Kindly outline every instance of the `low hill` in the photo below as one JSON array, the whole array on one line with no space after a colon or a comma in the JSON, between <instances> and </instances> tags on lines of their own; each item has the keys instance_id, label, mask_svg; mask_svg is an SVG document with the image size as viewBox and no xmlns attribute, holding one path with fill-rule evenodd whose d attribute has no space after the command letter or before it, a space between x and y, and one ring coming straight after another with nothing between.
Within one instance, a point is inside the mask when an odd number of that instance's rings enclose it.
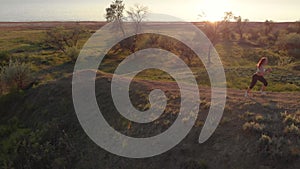
<instances>
[{"instance_id":1,"label":"low hill","mask_svg":"<svg viewBox=\"0 0 300 169\"><path fill-rule=\"evenodd\" d=\"M19 93L12 93L0 99L1 131L1 152L1 166L14 166L14 168L143 168L151 169L158 168L246 168L282 168L293 169L300 165L300 151L299 128L288 130L291 125L300 125L300 93L269 92L266 97L254 92L254 98L244 98L244 90L228 89L227 102L222 120L218 128L209 140L202 145L197 142L202 126L210 106L210 89L206 87L199 87L201 98L199 117L193 128L186 138L178 146L163 154L149 159L134 159L122 158L105 151L92 142L82 129L78 121L73 106L71 89L72 77L70 73L69 76L35 88ZM143 133L150 135L162 132L172 125L172 114L176 114L176 110L180 104L177 103L179 97L175 82L157 82L135 79L132 83L133 90L131 96L132 103L140 109L147 107L147 96L141 95L141 91L156 88L161 88L173 96L170 102L171 106L155 124L141 126L133 124L121 117L115 109L108 96L110 91L111 74L98 73L96 83L96 94L98 98L98 103L108 121L120 132L132 136Z\"/></svg>"}]
</instances>

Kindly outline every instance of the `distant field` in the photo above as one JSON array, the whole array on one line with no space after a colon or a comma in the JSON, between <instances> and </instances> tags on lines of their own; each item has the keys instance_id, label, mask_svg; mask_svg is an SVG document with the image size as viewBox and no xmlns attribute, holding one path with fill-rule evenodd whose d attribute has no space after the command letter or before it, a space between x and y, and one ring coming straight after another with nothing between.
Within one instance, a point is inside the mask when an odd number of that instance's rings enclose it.
<instances>
[{"instance_id":1,"label":"distant field","mask_svg":"<svg viewBox=\"0 0 300 169\"><path fill-rule=\"evenodd\" d=\"M0 23L0 52L6 53L12 58L17 58L23 60L32 64L33 68L37 73L37 76L41 76L42 81L47 80L54 79L64 73L66 66L72 69L72 64L66 65L60 69L58 65L63 65L68 62L68 58L63 54L55 51L46 47L44 43L46 32L58 26L62 26L68 29L78 26L82 26L90 32L80 37L78 46L81 48L91 35L95 31L103 26L106 22L38 22L28 23L21 23ZM266 76L270 83L269 91L300 91L299 69L294 69L300 66L299 60L285 61L291 59L284 53L280 54L277 47L273 41L270 45L259 44L258 40L251 40L251 33L245 33L245 37L249 38L242 42L236 38L233 40L222 40L215 45L218 52L224 65L227 79L227 84L229 88L245 89L249 84L251 76L255 71L255 63L264 55L268 55L271 63L270 65L274 70L273 74ZM204 85L208 85L207 80L206 70L202 67L196 64L191 66L196 73L199 83ZM274 34L287 29L291 23L276 23L273 29ZM259 32L259 28L265 23L248 23L247 28L249 31L255 29ZM106 59L111 60L105 67L104 71L109 71L112 64L119 64L115 61L108 58ZM151 75L148 71L148 75L143 78L155 79L155 72ZM202 29L204 23L192 23ZM159 25L159 23L148 23L154 25ZM231 23L230 27L234 27L234 23ZM176 26L176 23L171 23L172 26ZM163 75L160 75L162 80ZM49 71L42 71L47 69Z\"/></svg>"}]
</instances>

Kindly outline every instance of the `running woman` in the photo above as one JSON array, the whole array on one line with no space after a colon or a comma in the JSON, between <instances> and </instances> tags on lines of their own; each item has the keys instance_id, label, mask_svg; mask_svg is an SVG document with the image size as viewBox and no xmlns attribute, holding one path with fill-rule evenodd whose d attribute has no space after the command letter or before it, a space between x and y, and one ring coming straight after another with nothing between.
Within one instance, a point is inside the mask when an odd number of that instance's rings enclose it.
<instances>
[{"instance_id":1,"label":"running woman","mask_svg":"<svg viewBox=\"0 0 300 169\"><path fill-rule=\"evenodd\" d=\"M257 64L257 69L256 73L252 76L252 80L250 85L245 93L245 97L247 97L249 96L251 91L257 82L258 81L262 82L263 84L262 88L261 89L261 93L262 95L266 95L266 94L265 90L268 85L268 83L264 77L266 74L271 72L273 70L270 68L266 69L264 68L268 63L268 59L266 57L262 57Z\"/></svg>"}]
</instances>

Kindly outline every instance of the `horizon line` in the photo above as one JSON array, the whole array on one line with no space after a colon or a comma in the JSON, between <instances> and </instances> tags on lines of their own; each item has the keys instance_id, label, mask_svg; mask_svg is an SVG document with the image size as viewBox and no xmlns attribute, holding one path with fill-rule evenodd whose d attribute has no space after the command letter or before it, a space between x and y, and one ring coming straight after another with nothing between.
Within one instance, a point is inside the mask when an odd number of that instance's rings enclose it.
<instances>
[{"instance_id":1,"label":"horizon line","mask_svg":"<svg viewBox=\"0 0 300 169\"><path fill-rule=\"evenodd\" d=\"M103 23L107 22L108 24L108 21L100 20L82 20L78 21L74 20L42 20L24 21L1 21L0 19L0 23L28 23L49 22L83 22L105 22ZM152 20L150 21L143 21L143 23L159 22L163 22L182 23L188 22L189 23L193 23L210 22L212 23L217 22L222 22L222 20L216 21L202 20L204 21L177 21L171 20L167 21L157 20ZM268 21L272 21L274 23L291 23L300 22L300 20L292 21L282 21L268 20ZM263 21L251 21L251 20L247 22L250 23L263 23L267 21L267 20ZM126 22L130 23L135 21L124 21L122 22ZM236 23L236 21L228 21L231 23Z\"/></svg>"}]
</instances>

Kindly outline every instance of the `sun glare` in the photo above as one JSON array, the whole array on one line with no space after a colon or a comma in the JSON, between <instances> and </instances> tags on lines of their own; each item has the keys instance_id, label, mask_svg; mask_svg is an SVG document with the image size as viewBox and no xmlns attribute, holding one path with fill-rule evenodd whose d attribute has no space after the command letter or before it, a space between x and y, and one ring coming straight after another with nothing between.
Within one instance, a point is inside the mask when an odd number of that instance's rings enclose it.
<instances>
[{"instance_id":1,"label":"sun glare","mask_svg":"<svg viewBox=\"0 0 300 169\"><path fill-rule=\"evenodd\" d=\"M219 21L223 19L224 15L225 12L229 12L231 10L230 8L231 6L229 0L203 0L199 5L199 10L203 12L203 15L201 16L201 20L204 20L214 22Z\"/></svg>"}]
</instances>

